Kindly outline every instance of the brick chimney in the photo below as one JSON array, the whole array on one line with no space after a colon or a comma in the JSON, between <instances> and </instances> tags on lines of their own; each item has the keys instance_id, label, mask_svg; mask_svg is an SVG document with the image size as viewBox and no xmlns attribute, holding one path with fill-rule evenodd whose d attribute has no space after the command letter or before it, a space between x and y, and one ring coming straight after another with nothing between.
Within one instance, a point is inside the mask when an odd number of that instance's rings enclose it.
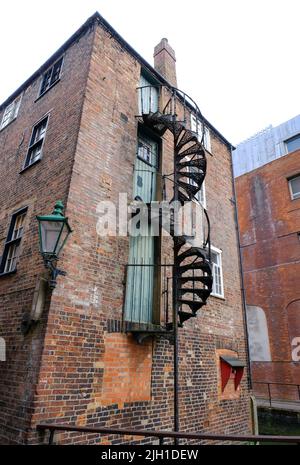
<instances>
[{"instance_id":1,"label":"brick chimney","mask_svg":"<svg viewBox=\"0 0 300 465\"><path fill-rule=\"evenodd\" d=\"M177 87L176 67L176 63L175 52L169 44L167 38L163 38L158 45L154 48L154 67L172 86Z\"/></svg>"}]
</instances>

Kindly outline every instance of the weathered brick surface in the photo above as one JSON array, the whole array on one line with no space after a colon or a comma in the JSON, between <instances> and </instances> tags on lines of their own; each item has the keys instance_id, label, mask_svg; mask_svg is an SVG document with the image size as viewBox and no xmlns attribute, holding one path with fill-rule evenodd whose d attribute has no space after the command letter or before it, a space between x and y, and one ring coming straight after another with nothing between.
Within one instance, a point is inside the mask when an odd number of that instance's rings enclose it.
<instances>
[{"instance_id":1,"label":"weathered brick surface","mask_svg":"<svg viewBox=\"0 0 300 465\"><path fill-rule=\"evenodd\" d=\"M74 124L70 123L70 115L64 115L64 120L53 124L52 132L47 133L43 163L46 170L29 169L27 175L35 172L43 182L39 189L29 178L27 196L33 205L22 247L32 247L30 268L22 252L18 273L0 282L7 302L1 331L6 334L5 324L13 307L15 318L10 323L10 347L16 345L16 353L32 363L28 405L25 424L18 412L24 400L21 382L25 370L10 352L10 363L3 366L3 381L9 379L11 362L15 373L14 390L3 385L5 423L20 430L20 437L3 429L3 441L38 443L47 439L35 430L36 423L44 421L113 427L167 429L172 428L173 406L173 347L165 340L150 341L137 345L130 336L111 332L111 320L122 321L125 268L128 258L128 238L112 237L104 238L97 235L97 206L100 201L109 199L117 203L120 192L127 192L131 198L138 126L136 89L139 83L141 65L106 30L96 26L91 60L88 55L94 35L88 33L66 53L72 69L64 68L65 80L70 72L67 89L63 88L63 80L47 93L56 116L61 105L70 102ZM250 406L246 372L237 400L221 400L218 396L218 365L216 361L216 349L234 350L242 360L246 360L236 236L232 199L231 160L230 151L220 139L212 134L213 157L209 158L206 186L209 212L212 222L212 243L223 250L225 300L210 297L209 304L179 332L180 362L180 409L182 430L233 433L249 433ZM26 290L25 281L34 285L36 277L43 271L37 248L37 236L34 214L50 210L54 199L59 197L66 201L69 219L74 231L64 250L61 266L68 276L58 278L58 284L45 308L43 321L24 338L17 331L23 305L20 294ZM65 145L59 162L60 180L45 180L45 173L52 173L57 158L51 147L51 139L55 145L65 137L71 137L70 144ZM173 143L170 134L164 134L162 172L171 172L173 164ZM89 443L100 442L96 435L57 434L56 443ZM171 242L165 237L162 258L171 261ZM101 438L102 443L134 442L136 438ZM13 206L4 198L7 211L1 222L4 232ZM18 201L23 203L24 191L17 186L17 175L14 171ZM8 131L17 123L21 129L26 121L20 116ZM83 60L80 67L71 66L73 53L75 60ZM26 340L31 341L26 352L22 352ZM79 131L78 127L83 94L84 98ZM37 349L32 353L34 341ZM88 79L84 86L87 71Z\"/></svg>"},{"instance_id":2,"label":"weathered brick surface","mask_svg":"<svg viewBox=\"0 0 300 465\"><path fill-rule=\"evenodd\" d=\"M30 312L34 290L38 277L45 272L38 250L38 233L35 215L52 211L54 200L61 199L66 203L71 176L72 167L77 138L86 79L93 36L92 32L87 34L66 51L61 80L41 98L36 101L41 78L37 79L25 90L17 119L0 132L1 161L0 182L0 243L1 255L8 230L12 213L23 206L28 207L17 273L13 275L0 277L0 336L5 337L7 348L7 362L0 362L0 411L0 427L3 440L21 442L25 441L25 432L29 425L33 407L32 400L37 379L48 309L48 304L43 312L43 322L25 337L21 334L20 327L23 316ZM50 113L42 160L20 174L26 155L32 128L46 113Z\"/></svg>"},{"instance_id":3,"label":"weathered brick surface","mask_svg":"<svg viewBox=\"0 0 300 465\"><path fill-rule=\"evenodd\" d=\"M300 243L297 233L300 229L300 200L291 200L287 178L299 171L299 160L300 152L296 151L265 165L238 178L236 182L244 270L247 304L260 307L264 310L267 320L270 341L271 355L273 363L253 363L253 381L265 381L285 383L300 383L299 363L289 363L292 358L292 348L291 343L294 337L300 337L300 317L299 308L300 296L299 279L300 265L299 261ZM273 394L295 399L298 395L296 387L284 388L284 393L278 391L273 387ZM259 392L267 395L267 386L262 386ZM256 386L257 392L260 386Z\"/></svg>"}]
</instances>

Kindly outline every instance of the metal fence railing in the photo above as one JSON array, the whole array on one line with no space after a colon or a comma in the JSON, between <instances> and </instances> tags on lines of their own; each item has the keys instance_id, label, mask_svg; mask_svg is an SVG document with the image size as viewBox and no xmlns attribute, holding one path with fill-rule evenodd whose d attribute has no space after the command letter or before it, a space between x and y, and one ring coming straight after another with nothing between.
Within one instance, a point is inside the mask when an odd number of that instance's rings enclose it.
<instances>
[{"instance_id":1,"label":"metal fence railing","mask_svg":"<svg viewBox=\"0 0 300 465\"><path fill-rule=\"evenodd\" d=\"M53 445L55 432L59 431L97 434L107 436L111 435L128 436L134 436L144 438L153 438L158 439L160 445L164 445L166 438L172 439L178 442L181 438L187 441L199 441L199 443L206 441L238 443L244 443L255 444L267 442L268 443L277 443L296 444L300 445L300 436L284 436L262 435L234 435L187 433L185 432L158 431L150 430L138 430L111 428L83 427L60 424L38 424L36 429L43 432L48 431L50 432L48 441L49 445Z\"/></svg>"},{"instance_id":2,"label":"metal fence railing","mask_svg":"<svg viewBox=\"0 0 300 465\"><path fill-rule=\"evenodd\" d=\"M258 399L267 399L269 403L270 407L272 407L272 401L282 401L286 402L290 401L295 402L300 402L300 384L287 383L271 382L265 382L255 381L251 380L254 387L254 391ZM256 384L260 388L264 386L266 389L255 389ZM300 410L300 404L299 407Z\"/></svg>"}]
</instances>

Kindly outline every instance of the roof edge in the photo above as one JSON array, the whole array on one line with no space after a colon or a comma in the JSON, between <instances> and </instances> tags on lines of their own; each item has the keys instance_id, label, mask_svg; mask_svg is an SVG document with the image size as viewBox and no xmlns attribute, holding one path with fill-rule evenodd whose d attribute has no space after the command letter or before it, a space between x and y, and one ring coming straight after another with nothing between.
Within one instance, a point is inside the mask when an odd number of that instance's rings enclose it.
<instances>
[{"instance_id":1,"label":"roof edge","mask_svg":"<svg viewBox=\"0 0 300 465\"><path fill-rule=\"evenodd\" d=\"M93 15L89 17L85 23L55 52L38 69L3 102L0 105L0 111L14 99L45 71L50 65L56 59L63 53L78 39L96 22L101 25L133 56L152 74L163 84L171 88L173 86L129 44L100 14L97 10ZM206 125L231 149L236 149L211 123L203 116ZM191 110L193 109L191 105Z\"/></svg>"},{"instance_id":2,"label":"roof edge","mask_svg":"<svg viewBox=\"0 0 300 465\"><path fill-rule=\"evenodd\" d=\"M0 111L12 100L14 99L24 90L36 79L48 68L50 64L70 47L76 40L80 38L93 23L97 21L98 14L97 12L91 16L67 41L46 60L39 68L4 101L0 105Z\"/></svg>"}]
</instances>

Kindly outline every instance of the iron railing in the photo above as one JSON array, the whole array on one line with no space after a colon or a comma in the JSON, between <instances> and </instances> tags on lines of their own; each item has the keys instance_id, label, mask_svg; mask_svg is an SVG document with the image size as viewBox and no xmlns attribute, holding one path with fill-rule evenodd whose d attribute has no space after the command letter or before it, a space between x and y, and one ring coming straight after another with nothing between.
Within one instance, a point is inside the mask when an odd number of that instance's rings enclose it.
<instances>
[{"instance_id":1,"label":"iron railing","mask_svg":"<svg viewBox=\"0 0 300 465\"><path fill-rule=\"evenodd\" d=\"M269 382L264 382L256 381L252 380L252 384L254 385L267 386L267 399L269 403L270 407L272 407L272 401L293 402L300 402L300 384L289 383ZM287 388L293 387L292 389L296 395L293 399L285 397L281 394L282 392L281 387L284 387L285 391L285 395L287 395ZM256 393L256 397L259 399L265 399L266 397L260 393ZM272 390L272 386L276 387L276 395L274 392L275 389ZM298 399L295 398L298 397Z\"/></svg>"},{"instance_id":2,"label":"iron railing","mask_svg":"<svg viewBox=\"0 0 300 465\"><path fill-rule=\"evenodd\" d=\"M172 320L172 292L173 264L152 264L135 263L126 265L125 280L124 321L124 328L126 332L132 329L142 329L143 331L168 330L168 325ZM155 307L162 309L157 314L159 321L155 321ZM145 295L150 288L152 294Z\"/></svg>"},{"instance_id":3,"label":"iron railing","mask_svg":"<svg viewBox=\"0 0 300 465\"><path fill-rule=\"evenodd\" d=\"M162 264L145 263L141 258L138 262L133 259L133 262L125 265L125 288L124 309L123 314L125 331L141 328L144 331L153 331L159 327L160 330L169 330L172 322L173 307L172 309L173 272L174 264L160 263ZM202 205L198 204L200 210L202 230L200 236L197 240L206 251L209 262L211 259L210 232L210 224L209 217L206 210ZM169 233L168 228L173 222L172 217L172 211L169 219L164 217L164 213L160 210L158 213L159 228L165 229ZM191 270L190 273L193 278L197 277L202 271ZM146 290L153 289L153 295L151 294L150 299L146 298ZM151 203L147 205L149 209L149 219L151 216ZM150 317L152 313L157 314L153 321ZM188 231L183 231L185 235L193 237ZM193 281L193 291L198 289ZM189 228L189 224L185 224L182 228ZM156 312L154 308L159 308L162 310ZM136 207L142 208L137 201ZM176 228L173 223L173 235ZM148 314L148 321L144 320ZM196 214L200 215L198 209ZM183 216L188 216L186 212Z\"/></svg>"},{"instance_id":4,"label":"iron railing","mask_svg":"<svg viewBox=\"0 0 300 465\"><path fill-rule=\"evenodd\" d=\"M181 439L188 441L203 443L203 441L225 442L235 443L233 442L244 443L257 444L265 442L272 443L300 444L300 436L284 436L262 435L230 435L198 433L175 432L167 431L141 430L114 428L83 427L70 425L58 424L37 424L37 430L42 432L49 431L49 437L48 442L51 446L54 442L54 436L56 431L87 433L103 435L107 436L111 435L128 436L134 436L144 438L154 438L158 439L160 445L164 445L166 439L172 439L177 442Z\"/></svg>"},{"instance_id":5,"label":"iron railing","mask_svg":"<svg viewBox=\"0 0 300 465\"><path fill-rule=\"evenodd\" d=\"M166 115L169 114L186 125L187 119L187 115L194 114L195 118L195 132L200 133L201 135L201 143L204 143L205 131L204 118L197 104L188 94L177 88L165 85L149 85L137 87L139 107L139 113L138 118L144 114L159 112ZM182 120L177 119L178 115L177 112L178 110L182 112ZM165 90L165 95L162 94Z\"/></svg>"}]
</instances>

